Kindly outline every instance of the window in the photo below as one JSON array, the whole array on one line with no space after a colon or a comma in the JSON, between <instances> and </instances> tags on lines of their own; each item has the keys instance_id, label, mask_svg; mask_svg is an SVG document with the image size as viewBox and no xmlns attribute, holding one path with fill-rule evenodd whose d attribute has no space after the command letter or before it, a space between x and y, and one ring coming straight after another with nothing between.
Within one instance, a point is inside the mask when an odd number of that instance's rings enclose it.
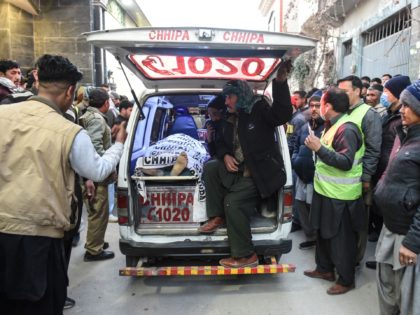
<instances>
[{"instance_id":1,"label":"window","mask_svg":"<svg viewBox=\"0 0 420 315\"><path fill-rule=\"evenodd\" d=\"M408 6L407 8L403 9L381 23L377 25L363 33L364 45L365 46L372 44L383 39L410 27L411 27L411 11Z\"/></svg>"},{"instance_id":2,"label":"window","mask_svg":"<svg viewBox=\"0 0 420 315\"><path fill-rule=\"evenodd\" d=\"M352 51L352 41L351 39L343 43L344 55L344 57L350 55L351 55Z\"/></svg>"},{"instance_id":3,"label":"window","mask_svg":"<svg viewBox=\"0 0 420 315\"><path fill-rule=\"evenodd\" d=\"M151 144L155 143L162 138L162 131L164 127L166 115L166 111L168 111L164 108L157 108L156 111L154 118L153 123L150 140Z\"/></svg>"}]
</instances>

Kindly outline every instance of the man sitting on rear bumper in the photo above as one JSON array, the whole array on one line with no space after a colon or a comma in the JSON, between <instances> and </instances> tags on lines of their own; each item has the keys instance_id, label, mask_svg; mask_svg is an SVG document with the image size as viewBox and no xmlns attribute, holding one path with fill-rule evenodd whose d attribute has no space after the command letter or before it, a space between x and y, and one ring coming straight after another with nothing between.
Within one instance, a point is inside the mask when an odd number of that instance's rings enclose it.
<instances>
[{"instance_id":1,"label":"man sitting on rear bumper","mask_svg":"<svg viewBox=\"0 0 420 315\"><path fill-rule=\"evenodd\" d=\"M275 127L285 123L292 117L292 109L289 88L287 82L287 73L290 68L290 63L285 62L280 67L277 77L272 83L273 95L273 102L272 107L263 97L254 95L252 90L246 81L236 80L229 81L224 87L223 92L226 97L226 104L230 113L234 114L234 119L223 130L224 142L230 144L230 150L223 156L223 162L219 160L210 161L204 167L204 178L206 189L206 204L207 214L210 220L199 228L199 232L205 234L213 233L226 221L228 238L232 257L220 260L220 264L226 267L238 268L248 266L257 266L258 258L253 248L250 221L251 216L260 198L267 198L277 191L284 185L286 178L282 156L276 147L275 136Z\"/></svg>"}]
</instances>

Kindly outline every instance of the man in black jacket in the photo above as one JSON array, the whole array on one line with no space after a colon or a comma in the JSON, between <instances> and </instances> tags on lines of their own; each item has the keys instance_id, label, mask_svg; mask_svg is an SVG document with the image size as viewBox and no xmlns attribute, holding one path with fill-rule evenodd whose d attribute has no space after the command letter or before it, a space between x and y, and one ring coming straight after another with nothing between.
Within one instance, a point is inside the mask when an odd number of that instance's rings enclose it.
<instances>
[{"instance_id":1,"label":"man in black jacket","mask_svg":"<svg viewBox=\"0 0 420 315\"><path fill-rule=\"evenodd\" d=\"M401 106L399 99L401 93L405 88L411 84L411 82L408 76L397 76L387 81L384 87L384 91L381 97L381 102L387 110L386 115L382 119L382 137L381 152L376 172L372 177L372 186L375 187L385 170L389 160L390 155L396 135L396 128L401 125L401 116L399 111ZM370 230L369 241L377 241L380 232L382 228L382 218L374 203L370 215L370 223L369 228ZM376 266L368 263L367 261L367 267Z\"/></svg>"},{"instance_id":2,"label":"man in black jacket","mask_svg":"<svg viewBox=\"0 0 420 315\"><path fill-rule=\"evenodd\" d=\"M250 224L250 218L260 198L268 198L285 184L286 178L282 156L276 147L275 136L276 127L287 122L292 114L289 88L287 82L287 74L290 69L290 62L284 62L280 67L276 79L272 82L273 98L272 106L262 97L254 94L251 88L246 81L234 80L227 82L223 90L226 100L228 111L234 115L230 130L224 130L224 137L230 139L225 142L230 145L230 151L223 156L223 161L215 160L205 165L204 178L206 185L206 207L208 216L211 219L198 230L202 233L212 233L224 223L224 215L226 220L229 243L232 257L223 259L219 262L222 266L237 268L247 266L254 266L258 264L258 258L253 248Z\"/></svg>"},{"instance_id":3,"label":"man in black jacket","mask_svg":"<svg viewBox=\"0 0 420 315\"><path fill-rule=\"evenodd\" d=\"M376 249L376 259L378 263L377 277L378 295L381 314L417 314L420 307L420 301L417 294L420 289L420 273L418 257L420 253L420 80L418 80L403 91L400 97L402 126L397 128L397 136L394 143L386 170L377 185L374 196L375 202L383 214L384 224Z\"/></svg>"}]
</instances>

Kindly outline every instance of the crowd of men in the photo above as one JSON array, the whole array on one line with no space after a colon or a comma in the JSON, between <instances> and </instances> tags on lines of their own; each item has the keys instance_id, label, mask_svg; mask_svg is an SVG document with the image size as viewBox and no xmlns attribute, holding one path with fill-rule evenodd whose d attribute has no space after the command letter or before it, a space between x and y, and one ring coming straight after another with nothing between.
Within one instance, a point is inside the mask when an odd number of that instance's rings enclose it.
<instances>
[{"instance_id":1,"label":"crowd of men","mask_svg":"<svg viewBox=\"0 0 420 315\"><path fill-rule=\"evenodd\" d=\"M220 260L220 264L228 268L253 267L259 263L252 242L250 219L259 199L271 196L285 184L286 178L282 156L275 147L275 127L285 124L292 162L295 202L292 232L302 227L308 240L298 245L302 249L315 248L315 268L304 272L305 276L336 282L326 292L331 295L344 294L356 287L355 269L363 259L367 240L377 242L375 261L367 261L368 267L377 269L377 285L381 314L416 314L420 308L420 301L414 297L420 288L418 255L420 251L420 79L412 83L407 76L385 74L382 79L350 76L338 80L336 85L323 90L297 91L290 95L287 79L292 64L282 63L272 84L272 101L255 94L245 80L228 80L220 96L209 106L217 123L210 125L211 151L216 158L205 164L204 175L208 221L199 228L198 233L210 234L226 223L231 256ZM21 72L17 63L9 60L0 61L0 102L8 105L0 106L0 116L3 132L0 142L1 156L0 183L0 303L9 314L60 314L66 305L70 307L76 302L67 297L67 271L72 245L76 243L83 201L89 213L84 261L95 261L114 258L104 238L113 203L115 173L126 136L125 125L133 105L106 87L75 89L82 75L68 59L60 56L44 55L38 60L25 87L21 80ZM226 108L229 115L220 115Z\"/></svg>"},{"instance_id":2,"label":"crowd of men","mask_svg":"<svg viewBox=\"0 0 420 315\"><path fill-rule=\"evenodd\" d=\"M335 86L323 91L312 90L309 94L299 90L292 94L295 111L288 127L288 139L294 173L295 201L292 232L303 228L307 240L299 245L300 250L315 247L315 269L303 272L307 276L332 281L338 280L326 293L333 294L343 294L355 288L355 268L359 266L364 254L367 241L377 242L375 259L366 260L366 267L377 270L378 293L381 314L416 314L420 308L419 301L413 297L420 287L417 257L420 252L420 99L420 81L411 82L408 76L383 74L382 79L376 78L349 76L339 80Z\"/></svg>"},{"instance_id":3,"label":"crowd of men","mask_svg":"<svg viewBox=\"0 0 420 315\"><path fill-rule=\"evenodd\" d=\"M227 267L253 267L259 263L253 247L250 229L250 216L258 198L269 196L276 188L269 174L274 175L276 184L283 183L283 174L274 167L283 163L272 150L274 146L272 136L274 127L284 123L284 117L290 121L285 125L292 162L295 202L292 232L302 228L308 240L298 245L301 250L315 247L315 269L303 272L306 276L336 282L326 292L331 295L343 294L355 288L355 270L363 259L367 241L378 242L375 260L366 262L366 266L378 270L378 291L381 314L414 314L420 307L414 296L419 289L417 256L420 252L420 118L420 79L412 83L408 76L384 74L383 79L352 76L339 79L336 85L323 90L314 89L309 92L299 91L292 93L290 105L288 88L278 76L272 83L273 104L269 108L253 94L246 82L238 80L230 81L224 87L223 94L228 111L226 118L218 117L208 133L212 135L212 151L216 158L205 165L204 175L207 196L206 207L209 220L198 229L201 234L211 234L226 223L232 257L220 260L220 264ZM209 106L223 112L223 102L216 99ZM260 167L254 157L262 154L267 158L263 159L264 167ZM292 103L295 109L292 115L287 109ZM265 185L261 183L261 176L265 178ZM252 126L248 131L244 126Z\"/></svg>"}]
</instances>

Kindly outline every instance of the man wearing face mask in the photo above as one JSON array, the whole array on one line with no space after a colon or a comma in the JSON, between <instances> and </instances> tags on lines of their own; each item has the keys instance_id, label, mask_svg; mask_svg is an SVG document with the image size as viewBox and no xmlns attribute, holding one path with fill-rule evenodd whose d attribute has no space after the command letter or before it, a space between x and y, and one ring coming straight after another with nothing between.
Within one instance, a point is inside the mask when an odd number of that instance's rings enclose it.
<instances>
[{"instance_id":1,"label":"man wearing face mask","mask_svg":"<svg viewBox=\"0 0 420 315\"><path fill-rule=\"evenodd\" d=\"M382 138L381 153L378 164L377 170L374 176L374 184L378 181L382 175L388 163L389 158L396 135L396 127L401 126L401 116L400 111L401 105L399 101L399 98L402 91L411 84L411 82L408 76L396 76L386 82L384 87L384 91L381 97L381 102L387 109L387 114L382 121Z\"/></svg>"},{"instance_id":2,"label":"man wearing face mask","mask_svg":"<svg viewBox=\"0 0 420 315\"><path fill-rule=\"evenodd\" d=\"M399 98L402 91L411 84L410 80L408 76L396 76L389 80L385 84L384 91L381 97L381 102L387 109L387 114L382 119L382 137L381 152L377 169L372 179L373 188L381 177L384 172L389 160L390 155L396 135L396 128L401 125L401 116L400 111L401 105L399 101ZM370 236L370 241L376 241L382 227L382 220L380 213L375 204L373 204L372 207L373 232L377 235L374 237ZM376 267L376 262L372 261L366 261L366 267L373 269Z\"/></svg>"}]
</instances>

